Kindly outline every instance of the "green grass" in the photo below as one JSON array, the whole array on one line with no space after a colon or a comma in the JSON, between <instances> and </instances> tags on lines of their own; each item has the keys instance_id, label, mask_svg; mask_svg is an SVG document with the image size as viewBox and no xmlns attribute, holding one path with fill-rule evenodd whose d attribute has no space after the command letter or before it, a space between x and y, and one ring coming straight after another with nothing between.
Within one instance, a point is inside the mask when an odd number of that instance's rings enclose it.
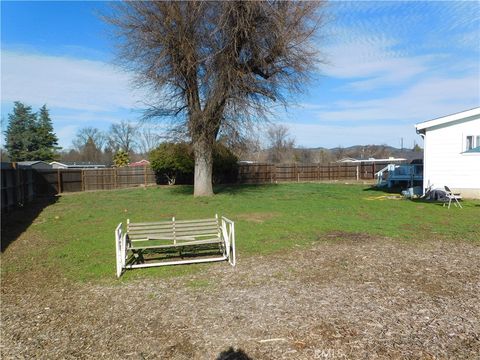
<instances>
[{"instance_id":1,"label":"green grass","mask_svg":"<svg viewBox=\"0 0 480 360\"><path fill-rule=\"evenodd\" d=\"M27 231L36 232L50 245L39 249L32 247L31 254L14 263L4 262L2 271L19 271L28 269L32 264L54 267L69 278L82 281L114 279L115 264L114 227L129 218L133 221L151 221L171 218L186 219L210 217L217 213L236 221L237 249L242 257L257 254L266 254L319 242L334 241L327 234L334 232L361 233L413 242L438 239L480 242L478 222L480 211L480 201L463 201L464 209L453 208L449 210L438 204L380 198L384 193L369 190L366 186L356 185L304 183L261 186L239 186L217 188L218 194L211 198L193 198L191 187L163 187L69 194L61 197L58 202L44 209L35 222ZM121 281L148 276L176 276L199 271L210 264L155 268L126 272Z\"/></svg>"}]
</instances>

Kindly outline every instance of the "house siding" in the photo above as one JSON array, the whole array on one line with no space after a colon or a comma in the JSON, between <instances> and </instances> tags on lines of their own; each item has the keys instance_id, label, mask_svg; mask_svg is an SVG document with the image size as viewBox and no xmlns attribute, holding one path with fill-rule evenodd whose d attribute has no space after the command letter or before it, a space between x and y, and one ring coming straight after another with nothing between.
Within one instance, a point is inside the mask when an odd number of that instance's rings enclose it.
<instances>
[{"instance_id":1,"label":"house siding","mask_svg":"<svg viewBox=\"0 0 480 360\"><path fill-rule=\"evenodd\" d=\"M431 185L435 188L442 187L446 185L459 192L466 197L480 198L480 153L473 153L465 154L466 138L467 135L480 135L480 115L473 119L471 118L453 123L448 123L436 126L426 129L424 145L424 189Z\"/></svg>"}]
</instances>

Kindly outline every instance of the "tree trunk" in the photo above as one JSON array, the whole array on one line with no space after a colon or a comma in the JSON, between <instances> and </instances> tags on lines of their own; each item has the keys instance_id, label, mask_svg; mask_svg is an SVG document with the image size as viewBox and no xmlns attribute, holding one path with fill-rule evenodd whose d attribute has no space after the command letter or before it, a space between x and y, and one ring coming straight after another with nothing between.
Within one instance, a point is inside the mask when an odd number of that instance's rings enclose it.
<instances>
[{"instance_id":1,"label":"tree trunk","mask_svg":"<svg viewBox=\"0 0 480 360\"><path fill-rule=\"evenodd\" d=\"M213 166L212 151L212 147L208 141L201 140L197 140L193 145L194 149L195 162L194 181L194 197L203 196L213 196L212 179Z\"/></svg>"}]
</instances>

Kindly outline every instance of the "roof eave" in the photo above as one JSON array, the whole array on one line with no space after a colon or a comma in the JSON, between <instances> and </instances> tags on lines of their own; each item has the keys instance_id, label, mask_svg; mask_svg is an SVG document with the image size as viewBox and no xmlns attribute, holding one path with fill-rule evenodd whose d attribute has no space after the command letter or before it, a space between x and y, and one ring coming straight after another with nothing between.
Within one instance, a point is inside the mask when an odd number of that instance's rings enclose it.
<instances>
[{"instance_id":1,"label":"roof eave","mask_svg":"<svg viewBox=\"0 0 480 360\"><path fill-rule=\"evenodd\" d=\"M418 134L420 130L424 130L423 133L425 133L426 129L436 126L441 125L460 120L470 117L476 116L480 116L480 106L472 109L457 113L434 119L419 123L415 125Z\"/></svg>"}]
</instances>

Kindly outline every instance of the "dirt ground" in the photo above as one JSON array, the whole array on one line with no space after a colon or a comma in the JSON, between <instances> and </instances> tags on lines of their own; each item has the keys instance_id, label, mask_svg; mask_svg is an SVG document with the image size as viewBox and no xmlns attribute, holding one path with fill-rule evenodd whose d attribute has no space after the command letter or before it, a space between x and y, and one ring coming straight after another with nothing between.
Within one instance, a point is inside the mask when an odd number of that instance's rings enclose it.
<instances>
[{"instance_id":1,"label":"dirt ground","mask_svg":"<svg viewBox=\"0 0 480 360\"><path fill-rule=\"evenodd\" d=\"M480 246L462 242L430 242L419 244L407 244L389 239L334 233L329 236L333 241L318 243L311 249L301 249L287 253L243 258L240 253L237 266L232 268L226 263L211 264L194 275L167 279L153 278L109 285L85 283L71 283L51 272L32 271L21 275L5 275L2 280L1 318L2 322L1 359L37 358L52 359L360 359L382 358L437 359L478 359L480 351ZM4 258L23 242L9 246Z\"/></svg>"}]
</instances>

